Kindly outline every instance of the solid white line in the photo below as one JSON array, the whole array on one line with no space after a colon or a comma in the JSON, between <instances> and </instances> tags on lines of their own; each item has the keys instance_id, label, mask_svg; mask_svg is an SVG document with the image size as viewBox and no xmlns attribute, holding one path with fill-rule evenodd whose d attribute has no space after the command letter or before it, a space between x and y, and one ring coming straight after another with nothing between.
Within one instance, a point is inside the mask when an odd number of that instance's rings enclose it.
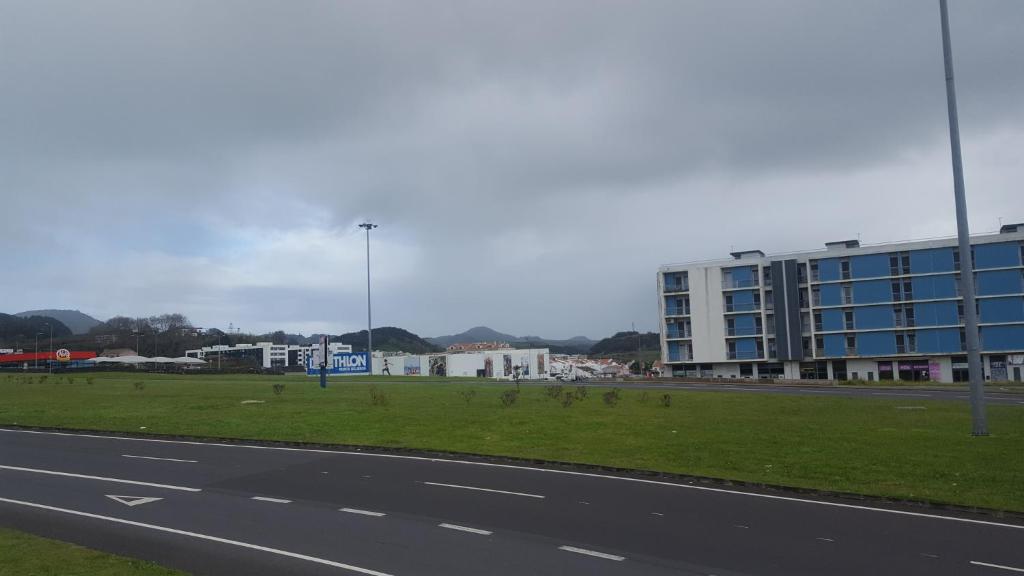
<instances>
[{"instance_id":1,"label":"solid white line","mask_svg":"<svg viewBox=\"0 0 1024 576\"><path fill-rule=\"evenodd\" d=\"M993 568L1000 569L1013 572L1024 573L1024 568L1018 568L1002 565L995 564L976 561L970 561L970 564L975 565Z\"/></svg>"},{"instance_id":2,"label":"solid white line","mask_svg":"<svg viewBox=\"0 0 1024 576\"><path fill-rule=\"evenodd\" d=\"M446 523L442 523L438 525L439 527L454 530L483 535L490 535L493 533L490 531L467 527L451 524Z\"/></svg>"},{"instance_id":3,"label":"solid white line","mask_svg":"<svg viewBox=\"0 0 1024 576\"><path fill-rule=\"evenodd\" d=\"M434 486L446 487L463 489L511 495L542 499L546 497L542 495L507 491L485 488L460 485L430 482L423 481L423 484Z\"/></svg>"},{"instance_id":4,"label":"solid white line","mask_svg":"<svg viewBox=\"0 0 1024 576\"><path fill-rule=\"evenodd\" d=\"M166 461L178 462L187 463L198 463L198 460L177 459L173 458L166 458L146 456L131 455L123 454L120 456L128 458L144 459Z\"/></svg>"},{"instance_id":5,"label":"solid white line","mask_svg":"<svg viewBox=\"0 0 1024 576\"><path fill-rule=\"evenodd\" d=\"M382 517L387 514L379 512L357 509L351 508L343 508L338 511L340 511L355 514L376 517Z\"/></svg>"},{"instance_id":6,"label":"solid white line","mask_svg":"<svg viewBox=\"0 0 1024 576\"><path fill-rule=\"evenodd\" d=\"M560 546L559 549L562 550L610 560L619 561L625 560L624 556L619 556L595 551L569 546Z\"/></svg>"},{"instance_id":7,"label":"solid white line","mask_svg":"<svg viewBox=\"0 0 1024 576\"><path fill-rule=\"evenodd\" d=\"M169 533L266 552L297 559L344 569L354 572L376 576L392 576L386 573L320 558L297 553L199 533L182 530L151 524L56 507L35 503L4 498L0 498L0 502L42 509L143 528Z\"/></svg>"},{"instance_id":8,"label":"solid white line","mask_svg":"<svg viewBox=\"0 0 1024 576\"><path fill-rule=\"evenodd\" d=\"M0 432L94 438L99 439L177 444L195 446L205 446L259 450L268 450L370 457L454 464L518 470L621 481L759 498L899 515L1012 529L1024 530L1024 525L1001 523L983 520L955 517L834 502L710 487L639 478L584 472L484 462L394 454L303 448L241 444L216 443L131 437L32 430L8 429L0 428Z\"/></svg>"},{"instance_id":9,"label":"solid white line","mask_svg":"<svg viewBox=\"0 0 1024 576\"><path fill-rule=\"evenodd\" d=\"M0 465L0 469L67 477L71 477L94 480L146 486L191 492L200 492L202 489L179 486L115 478L95 476L48 470L36 469L4 465Z\"/></svg>"},{"instance_id":10,"label":"solid white line","mask_svg":"<svg viewBox=\"0 0 1024 576\"><path fill-rule=\"evenodd\" d=\"M885 396L895 396L918 397L931 397L931 394L909 393L895 393L877 392L873 392L872 395Z\"/></svg>"},{"instance_id":11,"label":"solid white line","mask_svg":"<svg viewBox=\"0 0 1024 576\"><path fill-rule=\"evenodd\" d=\"M263 501L275 503L279 503L286 504L290 503L293 501L286 499L275 498L269 497L255 496L251 498L252 500Z\"/></svg>"}]
</instances>

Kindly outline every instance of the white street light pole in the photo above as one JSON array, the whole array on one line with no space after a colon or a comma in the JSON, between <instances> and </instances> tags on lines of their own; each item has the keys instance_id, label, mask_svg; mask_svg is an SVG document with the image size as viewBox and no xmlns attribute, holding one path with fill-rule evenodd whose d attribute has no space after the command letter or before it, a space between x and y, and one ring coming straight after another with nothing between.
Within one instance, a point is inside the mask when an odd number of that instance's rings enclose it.
<instances>
[{"instance_id":1,"label":"white street light pole","mask_svg":"<svg viewBox=\"0 0 1024 576\"><path fill-rule=\"evenodd\" d=\"M367 274L367 303L368 341L367 350L368 354L367 361L367 367L369 375L373 375L372 366L372 319L370 273L370 231L379 226L368 222L364 222L358 226L366 230Z\"/></svg>"},{"instance_id":2,"label":"white street light pole","mask_svg":"<svg viewBox=\"0 0 1024 576\"><path fill-rule=\"evenodd\" d=\"M985 410L984 389L974 282L974 270L966 203L952 57L948 13L946 0L939 0L945 70L946 89L952 161L958 239L961 268L961 289L963 301L972 421L972 435L977 436L988 436Z\"/></svg>"}]
</instances>

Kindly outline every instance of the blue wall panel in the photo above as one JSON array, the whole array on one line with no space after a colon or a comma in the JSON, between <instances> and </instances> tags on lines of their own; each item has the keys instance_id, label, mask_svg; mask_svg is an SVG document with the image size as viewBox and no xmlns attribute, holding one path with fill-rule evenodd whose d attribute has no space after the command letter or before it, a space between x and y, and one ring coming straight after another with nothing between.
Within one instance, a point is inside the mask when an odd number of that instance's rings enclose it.
<instances>
[{"instance_id":1,"label":"blue wall panel","mask_svg":"<svg viewBox=\"0 0 1024 576\"><path fill-rule=\"evenodd\" d=\"M1024 297L1012 297L1008 298L978 299L980 311L980 321L986 323L992 323L1024 321Z\"/></svg>"},{"instance_id":2,"label":"blue wall panel","mask_svg":"<svg viewBox=\"0 0 1024 576\"><path fill-rule=\"evenodd\" d=\"M943 275L939 276L915 277L912 280L913 296L915 300L946 298L953 298L957 296L956 278L952 275Z\"/></svg>"},{"instance_id":3,"label":"blue wall panel","mask_svg":"<svg viewBox=\"0 0 1024 576\"><path fill-rule=\"evenodd\" d=\"M751 334L755 326L755 316L751 315L736 315L738 316L729 317L734 319L734 326L738 332L743 331L747 334Z\"/></svg>"},{"instance_id":4,"label":"blue wall panel","mask_svg":"<svg viewBox=\"0 0 1024 576\"><path fill-rule=\"evenodd\" d=\"M1021 264L1021 253L1020 244L1016 242L1009 243L981 244L974 246L975 269L1017 266Z\"/></svg>"},{"instance_id":5,"label":"blue wall panel","mask_svg":"<svg viewBox=\"0 0 1024 576\"><path fill-rule=\"evenodd\" d=\"M982 347L983 351L1011 351L1024 350L1024 325L1005 325L1001 326L983 326L981 329Z\"/></svg>"},{"instance_id":6,"label":"blue wall panel","mask_svg":"<svg viewBox=\"0 0 1024 576\"><path fill-rule=\"evenodd\" d=\"M824 306L841 305L841 286L837 284L821 285L820 288L820 304Z\"/></svg>"},{"instance_id":7,"label":"blue wall panel","mask_svg":"<svg viewBox=\"0 0 1024 576\"><path fill-rule=\"evenodd\" d=\"M956 325L960 324L957 309L957 302L953 301L948 301L944 302L934 302L918 303L914 304L914 313L917 326L943 326Z\"/></svg>"},{"instance_id":8,"label":"blue wall panel","mask_svg":"<svg viewBox=\"0 0 1024 576\"><path fill-rule=\"evenodd\" d=\"M824 281L840 280L840 264L839 260L835 258L818 260L819 280Z\"/></svg>"},{"instance_id":9,"label":"blue wall panel","mask_svg":"<svg viewBox=\"0 0 1024 576\"><path fill-rule=\"evenodd\" d=\"M846 356L845 343L845 336L841 334L831 334L823 336L824 342L824 352L825 356L835 357Z\"/></svg>"},{"instance_id":10,"label":"blue wall panel","mask_svg":"<svg viewBox=\"0 0 1024 576\"><path fill-rule=\"evenodd\" d=\"M953 257L953 248L937 248L939 249L918 250L910 252L911 268L911 272L917 274L937 272L950 272L954 271Z\"/></svg>"},{"instance_id":11,"label":"blue wall panel","mask_svg":"<svg viewBox=\"0 0 1024 576\"><path fill-rule=\"evenodd\" d=\"M746 306L752 304L754 301L754 291L750 290L741 290L729 293L732 297L733 306Z\"/></svg>"},{"instance_id":12,"label":"blue wall panel","mask_svg":"<svg viewBox=\"0 0 1024 576\"><path fill-rule=\"evenodd\" d=\"M866 329L893 328L895 323L894 314L892 306L869 306L865 307L859 307L854 309L854 325L857 330Z\"/></svg>"},{"instance_id":13,"label":"blue wall panel","mask_svg":"<svg viewBox=\"0 0 1024 576\"><path fill-rule=\"evenodd\" d=\"M1002 270L1000 271L985 271L977 273L977 294L982 295L1018 294L1022 292L1022 273L1018 270Z\"/></svg>"},{"instance_id":14,"label":"blue wall panel","mask_svg":"<svg viewBox=\"0 0 1024 576\"><path fill-rule=\"evenodd\" d=\"M756 341L752 338L741 338L735 340L736 351L737 353L737 358L751 358L756 357Z\"/></svg>"},{"instance_id":15,"label":"blue wall panel","mask_svg":"<svg viewBox=\"0 0 1024 576\"><path fill-rule=\"evenodd\" d=\"M961 351L960 340L960 332L958 328L946 328L942 329L935 329L919 330L916 332L917 342L917 351L923 353L956 353Z\"/></svg>"},{"instance_id":16,"label":"blue wall panel","mask_svg":"<svg viewBox=\"0 0 1024 576\"><path fill-rule=\"evenodd\" d=\"M853 299L856 304L887 302L892 302L891 282L887 280L874 280L868 281L855 282L852 284L853 290Z\"/></svg>"},{"instance_id":17,"label":"blue wall panel","mask_svg":"<svg viewBox=\"0 0 1024 576\"><path fill-rule=\"evenodd\" d=\"M852 278L868 278L890 276L889 256L886 254L872 254L866 255L854 256L850 258L851 274Z\"/></svg>"},{"instance_id":18,"label":"blue wall panel","mask_svg":"<svg viewBox=\"0 0 1024 576\"><path fill-rule=\"evenodd\" d=\"M750 267L736 267L725 269L728 274L738 286L750 285L753 277L753 269Z\"/></svg>"},{"instance_id":19,"label":"blue wall panel","mask_svg":"<svg viewBox=\"0 0 1024 576\"><path fill-rule=\"evenodd\" d=\"M821 311L822 321L822 331L835 331L844 330L844 314L842 309L827 309Z\"/></svg>"},{"instance_id":20,"label":"blue wall panel","mask_svg":"<svg viewBox=\"0 0 1024 576\"><path fill-rule=\"evenodd\" d=\"M885 332L866 332L857 334L857 351L858 355L866 356L879 355L890 355L895 353L896 349L894 332L887 331Z\"/></svg>"}]
</instances>

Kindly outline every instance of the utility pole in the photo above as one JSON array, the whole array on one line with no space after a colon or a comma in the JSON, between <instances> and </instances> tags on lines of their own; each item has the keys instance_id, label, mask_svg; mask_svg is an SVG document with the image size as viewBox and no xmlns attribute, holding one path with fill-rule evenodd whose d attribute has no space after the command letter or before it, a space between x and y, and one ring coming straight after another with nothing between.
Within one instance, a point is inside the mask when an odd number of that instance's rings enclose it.
<instances>
[{"instance_id":1,"label":"utility pole","mask_svg":"<svg viewBox=\"0 0 1024 576\"><path fill-rule=\"evenodd\" d=\"M373 355L372 346L372 325L370 271L370 231L379 226L368 222L364 222L358 226L366 230L366 235L367 289L367 308L368 328L367 363L368 375L373 376L372 367Z\"/></svg>"},{"instance_id":2,"label":"utility pole","mask_svg":"<svg viewBox=\"0 0 1024 576\"><path fill-rule=\"evenodd\" d=\"M38 355L39 351L38 338L43 333L37 332L35 338L35 351L34 366L34 370L38 370Z\"/></svg>"},{"instance_id":3,"label":"utility pole","mask_svg":"<svg viewBox=\"0 0 1024 576\"><path fill-rule=\"evenodd\" d=\"M52 373L53 351L53 327L51 323L45 323L49 328L49 346L48 369L48 373Z\"/></svg>"},{"instance_id":4,"label":"utility pole","mask_svg":"<svg viewBox=\"0 0 1024 576\"><path fill-rule=\"evenodd\" d=\"M978 322L976 306L973 259L971 249L963 173L951 45L947 1L939 0L944 58L947 102L954 186L955 202L961 272L961 290L963 298L970 391L970 402L972 417L972 436L988 436L986 419L984 393L983 369L980 351Z\"/></svg>"}]
</instances>

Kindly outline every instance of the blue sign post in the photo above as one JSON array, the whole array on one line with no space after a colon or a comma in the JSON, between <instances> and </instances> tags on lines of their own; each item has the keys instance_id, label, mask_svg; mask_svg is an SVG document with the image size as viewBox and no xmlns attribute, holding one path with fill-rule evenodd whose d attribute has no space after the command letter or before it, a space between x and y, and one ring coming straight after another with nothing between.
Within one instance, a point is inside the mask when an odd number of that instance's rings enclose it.
<instances>
[{"instance_id":1,"label":"blue sign post","mask_svg":"<svg viewBox=\"0 0 1024 576\"><path fill-rule=\"evenodd\" d=\"M315 365L315 358L311 358L307 370L307 375L314 376L320 374L326 378L326 375L357 375L361 374L365 375L369 374L368 354L364 352L351 353L347 352L337 352L331 355L328 363L323 363L319 366ZM326 386L322 379L322 386Z\"/></svg>"}]
</instances>

